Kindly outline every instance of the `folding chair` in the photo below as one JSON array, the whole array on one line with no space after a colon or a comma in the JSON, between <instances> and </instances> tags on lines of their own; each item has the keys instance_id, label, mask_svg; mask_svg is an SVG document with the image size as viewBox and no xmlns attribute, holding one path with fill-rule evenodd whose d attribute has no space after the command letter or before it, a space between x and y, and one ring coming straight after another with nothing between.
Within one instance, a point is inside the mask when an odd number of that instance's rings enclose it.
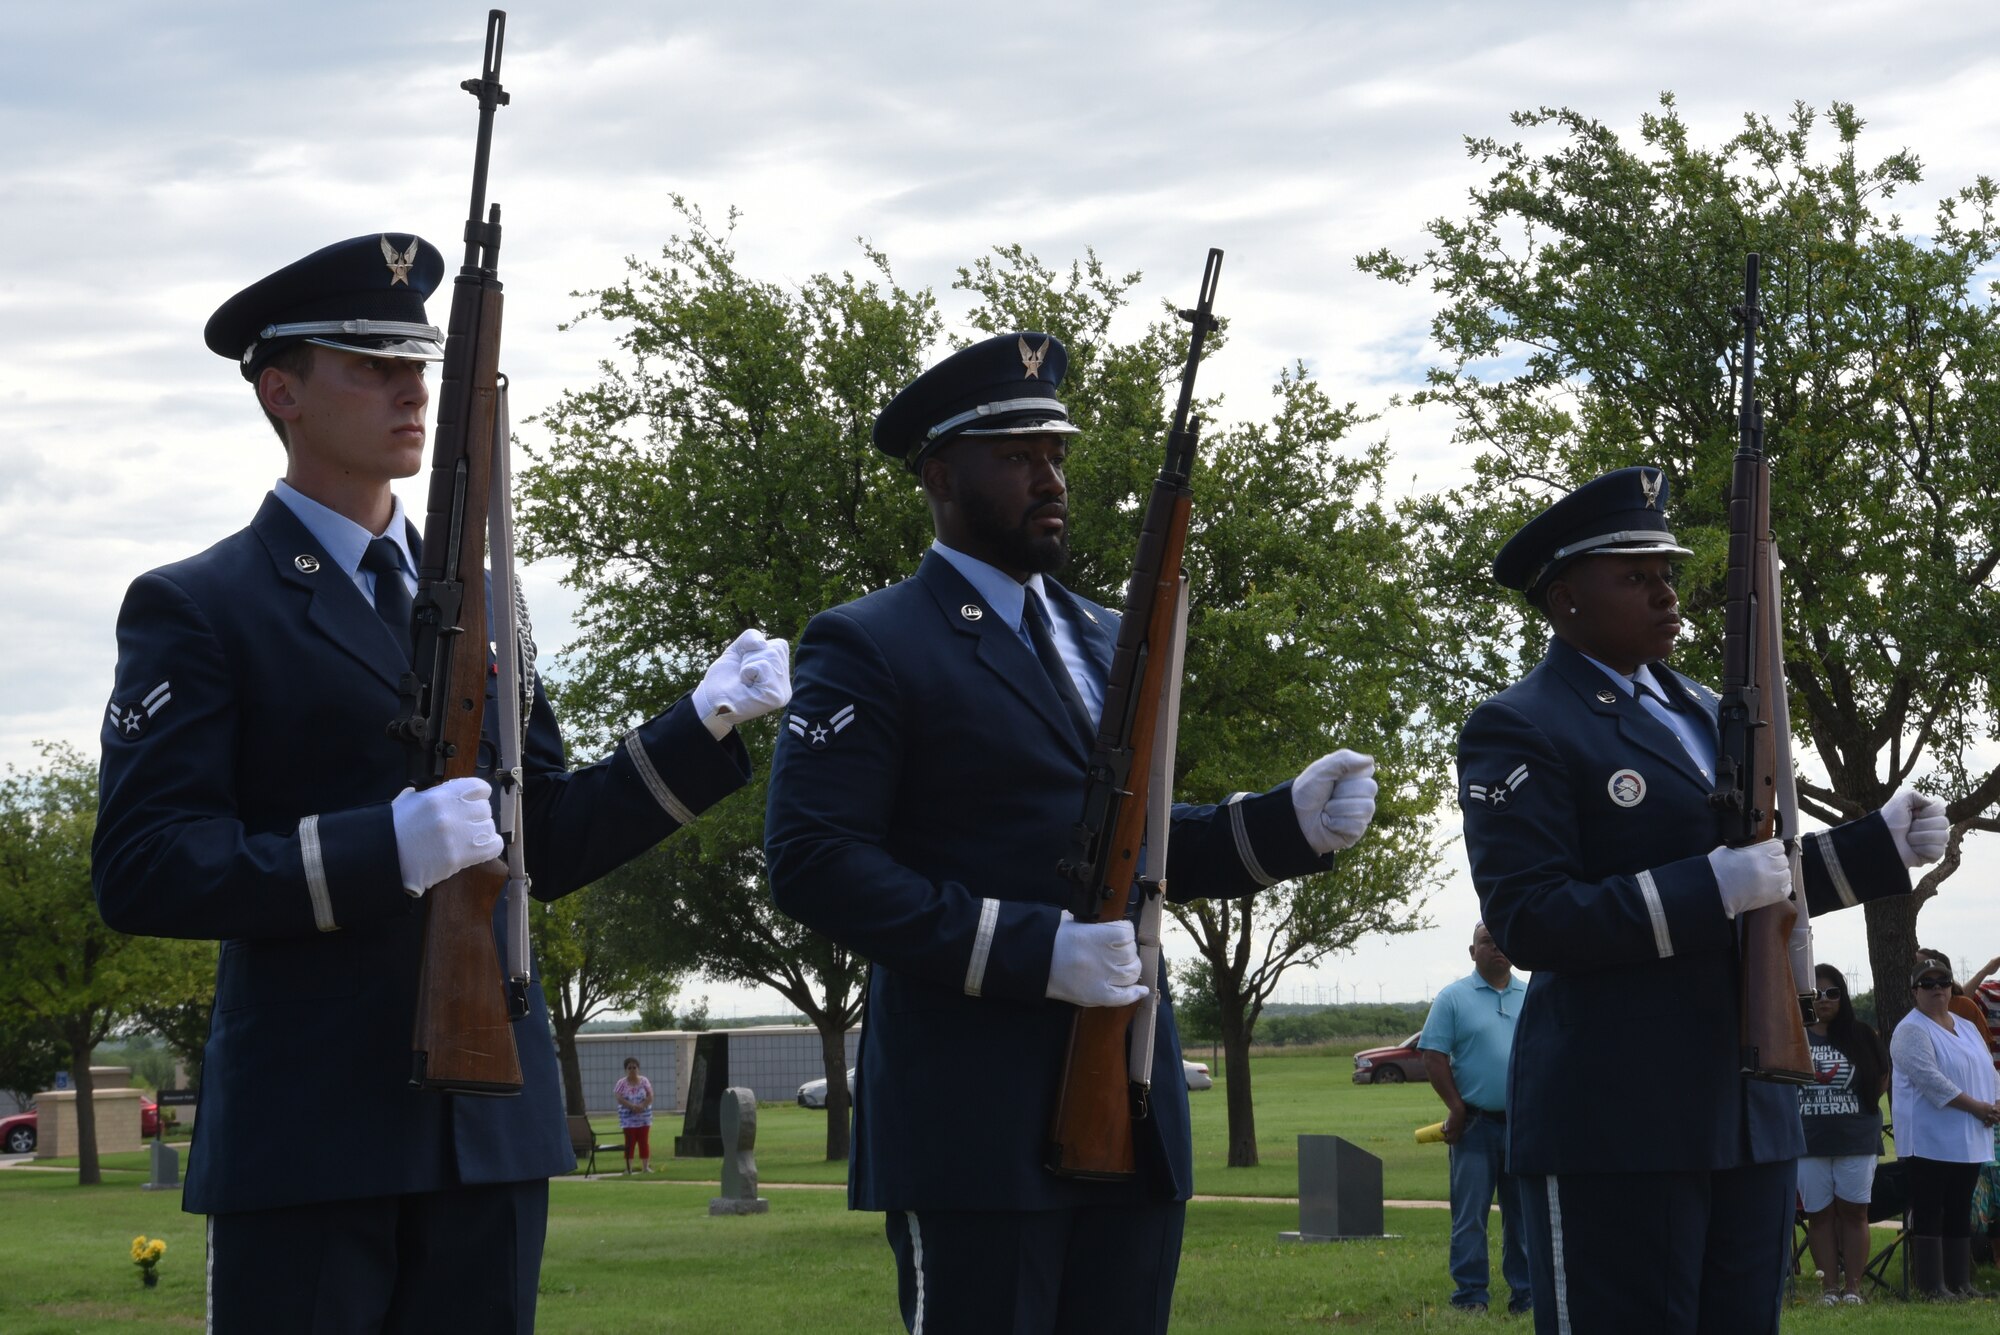
<instances>
[{"instance_id":1,"label":"folding chair","mask_svg":"<svg viewBox=\"0 0 2000 1335\"><path fill-rule=\"evenodd\" d=\"M624 1148L623 1141L600 1143L586 1115L574 1115L566 1118L574 1155L577 1159L586 1161L585 1177L595 1174L595 1158L599 1153L623 1155Z\"/></svg>"},{"instance_id":2,"label":"folding chair","mask_svg":"<svg viewBox=\"0 0 2000 1335\"><path fill-rule=\"evenodd\" d=\"M1868 1215L1870 1224L1891 1219L1899 1220L1899 1225L1892 1239L1875 1252L1864 1269L1864 1274L1872 1286L1872 1293L1888 1292L1907 1299L1910 1286L1908 1251L1904 1244L1908 1235L1908 1194L1904 1179L1904 1165L1900 1160L1878 1164ZM1897 1264L1896 1279L1890 1279L1891 1264Z\"/></svg>"}]
</instances>

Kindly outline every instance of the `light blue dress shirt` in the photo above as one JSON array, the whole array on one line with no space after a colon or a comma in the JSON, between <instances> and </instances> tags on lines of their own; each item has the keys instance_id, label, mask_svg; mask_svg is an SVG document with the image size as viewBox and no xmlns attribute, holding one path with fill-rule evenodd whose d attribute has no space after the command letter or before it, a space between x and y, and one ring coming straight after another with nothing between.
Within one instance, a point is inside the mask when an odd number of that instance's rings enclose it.
<instances>
[{"instance_id":1,"label":"light blue dress shirt","mask_svg":"<svg viewBox=\"0 0 2000 1335\"><path fill-rule=\"evenodd\" d=\"M1527 989L1519 977L1511 975L1504 991L1493 988L1476 972L1439 989L1416 1045L1419 1049L1444 1053L1449 1059L1454 1083L1466 1104L1491 1112L1505 1113L1508 1066L1517 1018Z\"/></svg>"},{"instance_id":2,"label":"light blue dress shirt","mask_svg":"<svg viewBox=\"0 0 2000 1335\"><path fill-rule=\"evenodd\" d=\"M1695 706L1671 711L1662 703L1668 691L1679 689L1661 683L1646 665L1641 664L1636 675L1637 682L1646 686L1648 692L1639 695L1640 706L1675 735L1704 777L1712 781L1714 776L1715 740L1709 734L1705 718ZM1586 654L1585 658L1601 670L1629 697L1635 693L1635 678L1626 676Z\"/></svg>"},{"instance_id":3,"label":"light blue dress shirt","mask_svg":"<svg viewBox=\"0 0 2000 1335\"><path fill-rule=\"evenodd\" d=\"M1069 673L1093 725L1101 722L1105 684L1087 655L1060 602L1049 598L1040 573L1032 574L1024 584L991 565L935 541L932 549L964 576L992 612L1016 630L1023 643L1033 652L1033 642L1025 622L1025 587L1033 587L1049 610L1055 645Z\"/></svg>"},{"instance_id":4,"label":"light blue dress shirt","mask_svg":"<svg viewBox=\"0 0 2000 1335\"><path fill-rule=\"evenodd\" d=\"M372 608L374 601L375 574L360 565L368 545L377 536L387 536L399 551L406 588L413 597L417 587L414 560L408 546L408 529L400 497L393 497L392 514L384 535L371 534L362 526L301 493L280 478L273 491L309 531L329 557L351 579Z\"/></svg>"}]
</instances>

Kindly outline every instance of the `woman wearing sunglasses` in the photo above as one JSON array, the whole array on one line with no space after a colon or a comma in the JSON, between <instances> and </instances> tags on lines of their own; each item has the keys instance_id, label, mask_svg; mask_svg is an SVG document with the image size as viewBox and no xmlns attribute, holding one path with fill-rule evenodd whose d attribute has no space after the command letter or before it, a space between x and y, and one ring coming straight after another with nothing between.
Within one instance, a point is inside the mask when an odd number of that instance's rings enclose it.
<instances>
[{"instance_id":1,"label":"woman wearing sunglasses","mask_svg":"<svg viewBox=\"0 0 2000 1335\"><path fill-rule=\"evenodd\" d=\"M1905 1162L1910 1200L1910 1248L1913 1288L1934 1298L1950 1298L1971 1293L1970 1200L1980 1167L1994 1157L1993 1127L2000 1122L2000 1109L1995 1106L1995 1072L1985 1045L1970 1022L1950 1011L1953 983L1949 962L1937 956L1920 956L1911 977L1913 1008L1898 1025L1890 1041L1893 1066L1891 1093L1898 1157Z\"/></svg>"},{"instance_id":2,"label":"woman wearing sunglasses","mask_svg":"<svg viewBox=\"0 0 2000 1335\"><path fill-rule=\"evenodd\" d=\"M1880 1097L1888 1088L1888 1058L1874 1030L1856 1020L1844 974L1830 964L1816 966L1815 1022L1808 1031L1818 1082L1801 1090L1800 1101L1807 1154L1799 1161L1798 1188L1801 1205L1808 1215L1808 1238L1816 1268L1821 1272L1825 1305L1860 1304L1863 1272L1869 1258L1868 1213L1882 1133Z\"/></svg>"}]
</instances>

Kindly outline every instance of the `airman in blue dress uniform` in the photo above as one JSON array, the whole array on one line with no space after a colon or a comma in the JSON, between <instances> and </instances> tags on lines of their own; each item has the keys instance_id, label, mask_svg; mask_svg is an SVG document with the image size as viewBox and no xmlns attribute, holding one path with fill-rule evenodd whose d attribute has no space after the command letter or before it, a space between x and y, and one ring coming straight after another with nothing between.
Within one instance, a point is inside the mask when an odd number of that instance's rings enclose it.
<instances>
[{"instance_id":1,"label":"airman in blue dress uniform","mask_svg":"<svg viewBox=\"0 0 2000 1335\"><path fill-rule=\"evenodd\" d=\"M1794 1090L1739 1075L1737 915L1790 893L1789 864L1778 841L1728 850L1709 800L1718 742L1715 695L1664 664L1680 627L1671 558L1688 554L1667 528L1668 481L1659 469L1635 466L1604 475L1562 498L1516 533L1493 562L1498 581L1525 594L1554 630L1546 658L1531 674L1471 713L1458 740L1458 781L1468 856L1485 923L1508 958L1533 974L1515 1037L1509 1087L1510 1170L1524 1179L1537 1332L1775 1333L1789 1255L1796 1161L1805 1146ZM1947 829L1941 802L1904 788L1870 816L1802 837L1805 889L1813 916L1911 889L1907 869L1942 856Z\"/></svg>"},{"instance_id":2,"label":"airman in blue dress uniform","mask_svg":"<svg viewBox=\"0 0 2000 1335\"><path fill-rule=\"evenodd\" d=\"M424 465L427 364L442 354L423 304L444 273L437 249L413 235L389 232L332 245L252 285L220 307L206 329L209 348L237 362L287 449L286 472L249 526L195 556L144 574L132 583L119 617L116 679L102 734L101 798L92 869L104 919L123 932L221 941L217 988L183 1208L209 1216L210 1329L218 1331L532 1330L549 1177L575 1168L540 987L515 1032L525 1083L518 1098L425 1094L408 1085L424 889L499 850L485 778L461 778L418 793L404 788L407 755L384 729L398 713L419 538L389 486ZM562 896L645 850L746 781L750 761L730 723L781 707L789 693L785 645L746 631L689 697L632 731L608 758L571 771L548 700L536 684L524 751L525 854L537 898ZM489 684L487 741L499 725Z\"/></svg>"},{"instance_id":3,"label":"airman in blue dress uniform","mask_svg":"<svg viewBox=\"0 0 2000 1335\"><path fill-rule=\"evenodd\" d=\"M886 1212L905 1324L912 1332L1148 1332L1165 1330L1192 1177L1186 1093L1171 1006L1162 1004L1150 1118L1139 1127L1141 1173L1130 1184L1058 1179L1043 1167L1044 1138L1076 1006L1123 1005L1141 996L1131 922L1076 923L1064 911L1075 889L1055 873L1082 809L1085 774L1119 618L1050 578L1067 554L1065 459L1074 427L1056 395L1067 363L1061 342L1041 333L1012 333L972 345L934 366L892 400L875 423L874 442L919 476L938 538L912 579L815 616L800 641L796 695L773 760L765 841L773 894L783 911L872 960L855 1098L850 1206ZM1281 879L1319 871L1361 835L1373 811L1372 761L1343 750L1270 792L1174 809L1167 883L1173 898L1246 896Z\"/></svg>"}]
</instances>

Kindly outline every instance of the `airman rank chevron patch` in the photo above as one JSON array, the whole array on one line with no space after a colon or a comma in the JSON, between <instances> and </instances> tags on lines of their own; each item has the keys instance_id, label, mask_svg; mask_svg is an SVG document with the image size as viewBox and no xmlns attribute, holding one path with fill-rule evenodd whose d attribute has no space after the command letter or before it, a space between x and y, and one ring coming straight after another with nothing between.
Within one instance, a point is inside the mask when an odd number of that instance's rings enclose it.
<instances>
[{"instance_id":1,"label":"airman rank chevron patch","mask_svg":"<svg viewBox=\"0 0 2000 1335\"><path fill-rule=\"evenodd\" d=\"M1514 791L1520 788L1529 778L1528 767L1523 763L1510 773L1504 781L1490 785L1467 784L1467 800L1484 803L1497 810L1503 809L1509 804Z\"/></svg>"}]
</instances>

